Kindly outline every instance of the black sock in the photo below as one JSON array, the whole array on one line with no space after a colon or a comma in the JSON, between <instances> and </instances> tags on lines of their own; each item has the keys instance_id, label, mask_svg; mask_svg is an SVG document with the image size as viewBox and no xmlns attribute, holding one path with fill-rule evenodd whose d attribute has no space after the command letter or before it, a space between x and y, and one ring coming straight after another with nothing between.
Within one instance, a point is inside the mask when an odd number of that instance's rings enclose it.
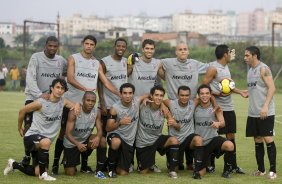
<instances>
[{"instance_id":1,"label":"black sock","mask_svg":"<svg viewBox=\"0 0 282 184\"><path fill-rule=\"evenodd\" d=\"M224 169L223 173L224 172L226 171L231 172L232 167L233 163L232 164L233 158L232 160L233 155L233 151L226 151L224 155Z\"/></svg>"},{"instance_id":2,"label":"black sock","mask_svg":"<svg viewBox=\"0 0 282 184\"><path fill-rule=\"evenodd\" d=\"M276 173L276 146L274 142L273 140L273 142L266 144L267 148L267 152L270 165L270 167L269 171L271 171L275 173Z\"/></svg>"},{"instance_id":3,"label":"black sock","mask_svg":"<svg viewBox=\"0 0 282 184\"><path fill-rule=\"evenodd\" d=\"M232 168L234 168L234 169L238 167L237 165L236 152L236 143L234 139L229 140L232 142L234 146L234 150L231 152L233 152L232 156L232 160L233 164Z\"/></svg>"},{"instance_id":4,"label":"black sock","mask_svg":"<svg viewBox=\"0 0 282 184\"><path fill-rule=\"evenodd\" d=\"M264 143L255 143L255 154L258 167L258 170L262 172L265 172L264 157L265 152L264 147Z\"/></svg>"},{"instance_id":5,"label":"black sock","mask_svg":"<svg viewBox=\"0 0 282 184\"><path fill-rule=\"evenodd\" d=\"M88 166L88 158L91 154L93 151L92 149L87 149L86 151L81 153L81 168Z\"/></svg>"},{"instance_id":6,"label":"black sock","mask_svg":"<svg viewBox=\"0 0 282 184\"><path fill-rule=\"evenodd\" d=\"M98 147L97 150L97 165L96 170L98 171L102 171L104 170L104 166L106 162L107 159L106 154L107 149L106 147L102 148L103 147Z\"/></svg>"},{"instance_id":7,"label":"black sock","mask_svg":"<svg viewBox=\"0 0 282 184\"><path fill-rule=\"evenodd\" d=\"M60 165L59 164L60 157L62 153L64 148L63 143L63 139L58 138L56 141L54 155L53 167L56 166Z\"/></svg>"},{"instance_id":8,"label":"black sock","mask_svg":"<svg viewBox=\"0 0 282 184\"><path fill-rule=\"evenodd\" d=\"M46 173L46 169L49 163L48 164L49 158L49 153L48 151L50 150L40 149L38 151L38 160L40 173L40 177L45 171Z\"/></svg>"},{"instance_id":9,"label":"black sock","mask_svg":"<svg viewBox=\"0 0 282 184\"><path fill-rule=\"evenodd\" d=\"M176 166L178 166L178 154L179 146L177 145L173 145L169 146L169 159L170 157L169 163L170 171L175 171Z\"/></svg>"},{"instance_id":10,"label":"black sock","mask_svg":"<svg viewBox=\"0 0 282 184\"><path fill-rule=\"evenodd\" d=\"M203 163L203 161L204 147L202 146L195 146L194 152L195 166L194 171L198 172L198 170L199 172Z\"/></svg>"},{"instance_id":11,"label":"black sock","mask_svg":"<svg viewBox=\"0 0 282 184\"><path fill-rule=\"evenodd\" d=\"M119 154L118 150L114 150L111 148L109 148L108 153L108 157L109 171L113 171L117 168L115 168L116 164L116 160L117 160L119 155L118 152Z\"/></svg>"},{"instance_id":12,"label":"black sock","mask_svg":"<svg viewBox=\"0 0 282 184\"><path fill-rule=\"evenodd\" d=\"M186 164L187 166L193 164L193 150L189 149L185 149L185 154Z\"/></svg>"},{"instance_id":13,"label":"black sock","mask_svg":"<svg viewBox=\"0 0 282 184\"><path fill-rule=\"evenodd\" d=\"M28 157L26 158L30 157L30 153L31 155L30 151L26 150L25 151L25 157Z\"/></svg>"},{"instance_id":14,"label":"black sock","mask_svg":"<svg viewBox=\"0 0 282 184\"><path fill-rule=\"evenodd\" d=\"M27 175L31 176L35 176L35 170L34 166L28 165L24 166L16 162L13 162L13 169L16 169L22 172Z\"/></svg>"},{"instance_id":15,"label":"black sock","mask_svg":"<svg viewBox=\"0 0 282 184\"><path fill-rule=\"evenodd\" d=\"M210 166L215 167L215 154L212 153L210 156Z\"/></svg>"}]
</instances>

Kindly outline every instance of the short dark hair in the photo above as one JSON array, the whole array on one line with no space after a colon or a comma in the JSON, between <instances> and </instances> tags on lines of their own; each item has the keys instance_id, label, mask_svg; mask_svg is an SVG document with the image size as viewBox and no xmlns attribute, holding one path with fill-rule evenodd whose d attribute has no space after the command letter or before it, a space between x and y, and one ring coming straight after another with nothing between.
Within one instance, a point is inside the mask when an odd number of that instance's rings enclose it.
<instances>
[{"instance_id":1,"label":"short dark hair","mask_svg":"<svg viewBox=\"0 0 282 184\"><path fill-rule=\"evenodd\" d=\"M215 55L217 59L219 59L223 58L224 54L229 52L229 47L227 45L221 44L223 45L218 45L215 50Z\"/></svg>"},{"instance_id":2,"label":"short dark hair","mask_svg":"<svg viewBox=\"0 0 282 184\"><path fill-rule=\"evenodd\" d=\"M87 95L91 95L95 96L96 99L96 93L93 91L85 91L84 95L83 96L83 101Z\"/></svg>"},{"instance_id":3,"label":"short dark hair","mask_svg":"<svg viewBox=\"0 0 282 184\"><path fill-rule=\"evenodd\" d=\"M257 55L257 59L260 60L260 49L258 47L254 46L250 46L245 49L245 50L249 51L252 55L253 57L253 55Z\"/></svg>"},{"instance_id":4,"label":"short dark hair","mask_svg":"<svg viewBox=\"0 0 282 184\"><path fill-rule=\"evenodd\" d=\"M209 89L210 93L212 92L211 87L210 86L205 84L201 84L198 88L197 92L198 96L200 94L200 90L205 88Z\"/></svg>"},{"instance_id":5,"label":"short dark hair","mask_svg":"<svg viewBox=\"0 0 282 184\"><path fill-rule=\"evenodd\" d=\"M60 83L63 87L65 91L65 92L69 90L68 89L66 81L63 79L57 78L53 80L50 86L50 95L52 91L51 92L51 87L55 88L53 87L58 83Z\"/></svg>"},{"instance_id":6,"label":"short dark hair","mask_svg":"<svg viewBox=\"0 0 282 184\"><path fill-rule=\"evenodd\" d=\"M125 83L121 85L120 88L120 93L122 93L123 89L126 88L132 88L133 94L135 93L135 88L133 84L129 83Z\"/></svg>"},{"instance_id":7,"label":"short dark hair","mask_svg":"<svg viewBox=\"0 0 282 184\"><path fill-rule=\"evenodd\" d=\"M95 47L97 44L97 40L94 36L90 35L88 35L84 37L82 41L83 44L87 39L91 40L95 43Z\"/></svg>"},{"instance_id":8,"label":"short dark hair","mask_svg":"<svg viewBox=\"0 0 282 184\"><path fill-rule=\"evenodd\" d=\"M181 89L182 90L186 90L184 91L188 90L190 94L191 90L188 86L180 86L178 89L178 95Z\"/></svg>"},{"instance_id":9,"label":"short dark hair","mask_svg":"<svg viewBox=\"0 0 282 184\"><path fill-rule=\"evenodd\" d=\"M116 46L117 42L120 41L125 42L125 43L127 47L127 41L123 38L117 38L115 41L114 45Z\"/></svg>"},{"instance_id":10,"label":"short dark hair","mask_svg":"<svg viewBox=\"0 0 282 184\"><path fill-rule=\"evenodd\" d=\"M145 44L153 45L155 48L155 42L153 40L149 39L145 39L142 43L142 48L143 48L147 45Z\"/></svg>"},{"instance_id":11,"label":"short dark hair","mask_svg":"<svg viewBox=\"0 0 282 184\"><path fill-rule=\"evenodd\" d=\"M158 85L153 87L152 87L150 91L150 93L152 96L155 92L157 90L162 91L165 95L165 90L162 86Z\"/></svg>"},{"instance_id":12,"label":"short dark hair","mask_svg":"<svg viewBox=\"0 0 282 184\"><path fill-rule=\"evenodd\" d=\"M49 36L46 40L45 45L47 45L49 41L59 42L58 39L54 36Z\"/></svg>"}]
</instances>

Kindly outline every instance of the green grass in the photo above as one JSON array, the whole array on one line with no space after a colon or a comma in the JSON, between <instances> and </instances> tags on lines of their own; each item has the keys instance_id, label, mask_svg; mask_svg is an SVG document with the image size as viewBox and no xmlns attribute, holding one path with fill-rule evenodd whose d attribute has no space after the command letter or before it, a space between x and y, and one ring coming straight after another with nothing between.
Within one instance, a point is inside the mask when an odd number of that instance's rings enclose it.
<instances>
[{"instance_id":1,"label":"green grass","mask_svg":"<svg viewBox=\"0 0 282 184\"><path fill-rule=\"evenodd\" d=\"M165 183L206 183L230 183L239 184L246 183L250 184L265 183L282 183L282 176L281 172L282 164L281 150L282 144L281 136L282 128L282 94L276 94L275 98L276 104L276 118L275 131L276 133L275 140L277 148L277 164L278 178L272 182L265 177L254 177L250 175L256 168L256 163L254 155L254 148L253 139L245 137L245 126L247 111L247 100L239 97L239 95L234 95L234 101L237 118L237 155L238 165L246 171L247 175L239 175L233 174L231 179L227 180L220 177L222 171L223 161L222 157L216 161L216 172L213 174L208 174L199 181L196 181L191 178L193 172L189 171L180 171L178 180L173 180L167 177L165 166L165 158L157 156L157 164L162 170L161 174L153 173L144 176L135 172L126 176L113 179L100 180L90 175L77 173L79 174L74 177L70 177L64 176L62 166L59 170L60 174L57 178L56 183L66 184L77 183L115 183L119 184L124 183L144 183L148 184ZM23 106L24 100L24 94L15 92L0 92L0 137L1 141L0 158L0 167L2 174L8 158L13 158L19 161L22 157L24 152L22 139L17 130L17 122L18 110ZM42 183L38 178L27 176L16 170L7 176L0 175L0 183L9 183L13 184L22 183ZM96 164L95 162L96 158L94 153L89 159L89 164L94 168ZM50 166L52 163L54 147L52 147L50 153ZM265 158L265 163L267 170L269 167L268 159L266 153Z\"/></svg>"}]
</instances>

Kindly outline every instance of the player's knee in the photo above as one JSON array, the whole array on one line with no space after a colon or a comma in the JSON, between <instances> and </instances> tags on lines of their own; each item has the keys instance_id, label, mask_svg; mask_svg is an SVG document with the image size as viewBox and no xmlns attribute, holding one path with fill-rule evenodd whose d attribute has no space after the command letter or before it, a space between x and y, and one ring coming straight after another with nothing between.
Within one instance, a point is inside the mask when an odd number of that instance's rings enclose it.
<instances>
[{"instance_id":1,"label":"player's knee","mask_svg":"<svg viewBox=\"0 0 282 184\"><path fill-rule=\"evenodd\" d=\"M49 138L46 138L42 139L39 143L39 147L43 149L49 149L51 144L51 140Z\"/></svg>"},{"instance_id":2,"label":"player's knee","mask_svg":"<svg viewBox=\"0 0 282 184\"><path fill-rule=\"evenodd\" d=\"M203 141L202 137L199 136L195 136L193 139L194 145L197 146L202 146L203 145Z\"/></svg>"},{"instance_id":3,"label":"player's knee","mask_svg":"<svg viewBox=\"0 0 282 184\"><path fill-rule=\"evenodd\" d=\"M233 151L234 150L234 146L232 142L230 141L225 141L222 146L222 150L227 151Z\"/></svg>"},{"instance_id":4,"label":"player's knee","mask_svg":"<svg viewBox=\"0 0 282 184\"><path fill-rule=\"evenodd\" d=\"M76 175L76 168L65 168L65 175L69 176L73 176Z\"/></svg>"},{"instance_id":5,"label":"player's knee","mask_svg":"<svg viewBox=\"0 0 282 184\"><path fill-rule=\"evenodd\" d=\"M112 138L111 143L111 148L114 150L118 149L120 147L121 141L119 138Z\"/></svg>"},{"instance_id":6,"label":"player's knee","mask_svg":"<svg viewBox=\"0 0 282 184\"><path fill-rule=\"evenodd\" d=\"M169 138L169 141L170 145L179 145L179 142L177 138L173 136Z\"/></svg>"}]
</instances>

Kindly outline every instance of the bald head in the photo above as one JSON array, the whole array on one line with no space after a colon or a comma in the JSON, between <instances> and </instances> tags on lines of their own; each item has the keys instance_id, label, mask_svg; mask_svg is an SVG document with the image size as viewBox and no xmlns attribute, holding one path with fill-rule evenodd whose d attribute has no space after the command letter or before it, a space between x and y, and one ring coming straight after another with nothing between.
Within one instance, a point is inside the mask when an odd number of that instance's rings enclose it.
<instances>
[{"instance_id":1,"label":"bald head","mask_svg":"<svg viewBox=\"0 0 282 184\"><path fill-rule=\"evenodd\" d=\"M187 60L189 53L188 47L186 43L182 42L178 43L180 44L177 44L175 53L176 53L177 58L180 62L181 61L185 62Z\"/></svg>"}]
</instances>

